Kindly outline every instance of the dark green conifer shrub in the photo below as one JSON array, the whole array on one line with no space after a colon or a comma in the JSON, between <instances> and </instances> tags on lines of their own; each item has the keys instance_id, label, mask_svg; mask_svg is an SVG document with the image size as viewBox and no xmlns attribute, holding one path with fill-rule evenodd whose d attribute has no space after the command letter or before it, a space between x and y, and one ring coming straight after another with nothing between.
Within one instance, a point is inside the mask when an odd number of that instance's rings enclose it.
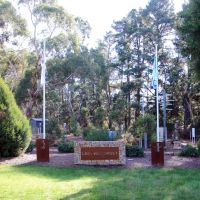
<instances>
[{"instance_id":1,"label":"dark green conifer shrub","mask_svg":"<svg viewBox=\"0 0 200 200\"><path fill-rule=\"evenodd\" d=\"M17 105L13 95L9 88L8 87L5 83L1 77L0 80L0 157L8 157L17 156L24 152L25 152L29 145L31 137L31 129L29 123L29 122Z\"/></svg>"}]
</instances>

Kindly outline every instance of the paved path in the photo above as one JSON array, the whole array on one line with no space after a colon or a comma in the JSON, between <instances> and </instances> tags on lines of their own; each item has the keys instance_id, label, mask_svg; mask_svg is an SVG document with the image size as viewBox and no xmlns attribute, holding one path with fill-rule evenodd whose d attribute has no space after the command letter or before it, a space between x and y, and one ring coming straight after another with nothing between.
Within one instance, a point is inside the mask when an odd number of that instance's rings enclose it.
<instances>
[{"instance_id":1,"label":"paved path","mask_svg":"<svg viewBox=\"0 0 200 200\"><path fill-rule=\"evenodd\" d=\"M73 153L59 153L56 148L51 148L50 151L50 162L37 162L36 157L35 151L32 153L25 154L15 158L1 158L0 161L0 165L3 164L21 165L25 164L30 165L40 165L51 166L72 167L77 167L77 165L74 165L73 158ZM172 155L168 153L166 154L165 155L165 167L172 167L193 168L200 168L200 158L188 158L184 157L172 156ZM129 168L148 167L152 167L151 162L151 158L150 151L145 151L145 156L142 158L127 158L127 161L125 166L123 167Z\"/></svg>"}]
</instances>

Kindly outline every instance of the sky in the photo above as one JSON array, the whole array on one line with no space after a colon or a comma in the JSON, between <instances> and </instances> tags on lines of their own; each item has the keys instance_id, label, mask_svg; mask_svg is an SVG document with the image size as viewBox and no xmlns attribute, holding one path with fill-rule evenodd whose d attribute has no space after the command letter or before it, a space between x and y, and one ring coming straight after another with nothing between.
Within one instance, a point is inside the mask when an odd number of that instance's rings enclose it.
<instances>
[{"instance_id":1,"label":"sky","mask_svg":"<svg viewBox=\"0 0 200 200\"><path fill-rule=\"evenodd\" d=\"M89 45L90 47L95 46L96 42L100 39L102 39L106 32L108 32L111 28L111 24L115 21L120 20L124 17L134 8L134 9L143 8L147 5L148 1L149 0L58 0L58 3L64 7L68 12L69 13L82 18L88 21L92 29L90 36ZM186 0L174 0L175 10L177 12L181 10L182 6L182 3Z\"/></svg>"}]
</instances>

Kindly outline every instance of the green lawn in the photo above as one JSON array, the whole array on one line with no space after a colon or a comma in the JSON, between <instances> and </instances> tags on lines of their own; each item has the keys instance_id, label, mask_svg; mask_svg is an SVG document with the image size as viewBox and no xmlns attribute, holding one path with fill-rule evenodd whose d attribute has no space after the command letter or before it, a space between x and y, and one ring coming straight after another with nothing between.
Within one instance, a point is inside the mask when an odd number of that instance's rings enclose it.
<instances>
[{"instance_id":1,"label":"green lawn","mask_svg":"<svg viewBox=\"0 0 200 200\"><path fill-rule=\"evenodd\" d=\"M7 200L63 200L67 199L74 200L78 200L82 199L87 200L105 200L103 199L113 200L117 199L122 200L132 200L137 199L146 200L200 200L200 169L167 169L163 168L159 169L118 169L80 167L74 168L63 168L34 166L18 166L0 165L0 199Z\"/></svg>"}]
</instances>

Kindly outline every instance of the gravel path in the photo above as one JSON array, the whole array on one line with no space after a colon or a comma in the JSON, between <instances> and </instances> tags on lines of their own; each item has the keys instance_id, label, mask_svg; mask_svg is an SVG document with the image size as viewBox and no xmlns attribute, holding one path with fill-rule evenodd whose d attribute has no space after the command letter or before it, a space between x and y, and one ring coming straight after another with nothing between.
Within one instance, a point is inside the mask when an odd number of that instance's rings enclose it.
<instances>
[{"instance_id":1,"label":"gravel path","mask_svg":"<svg viewBox=\"0 0 200 200\"><path fill-rule=\"evenodd\" d=\"M37 162L36 158L36 154L34 150L32 153L28 153L15 158L0 158L0 166L1 164L22 165L24 164L29 165L37 165L52 166L73 167L77 167L77 165L74 165L73 160L73 153L59 153L56 148L51 148L50 151L50 162ZM183 157L173 156L169 153L165 154L165 167L169 168L173 167L192 168L200 168L200 158L189 158ZM126 166L124 167L129 168L152 167L151 162L151 156L150 151L146 151L144 157L142 158L127 158Z\"/></svg>"}]
</instances>

